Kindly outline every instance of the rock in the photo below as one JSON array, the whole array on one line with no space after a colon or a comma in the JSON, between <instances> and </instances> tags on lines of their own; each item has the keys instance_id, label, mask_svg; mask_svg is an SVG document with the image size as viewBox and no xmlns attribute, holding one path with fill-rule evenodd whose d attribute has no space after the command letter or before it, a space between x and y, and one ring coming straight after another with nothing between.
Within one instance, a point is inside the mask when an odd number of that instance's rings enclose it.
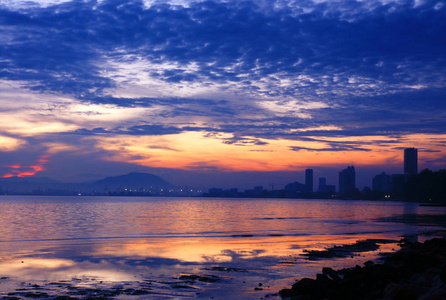
<instances>
[{"instance_id":1,"label":"rock","mask_svg":"<svg viewBox=\"0 0 446 300\"><path fill-rule=\"evenodd\" d=\"M367 267L369 267L374 265L375 263L372 261L367 261L363 264Z\"/></svg>"},{"instance_id":2,"label":"rock","mask_svg":"<svg viewBox=\"0 0 446 300\"><path fill-rule=\"evenodd\" d=\"M328 299L332 300L341 299L345 300L352 299L381 299L404 300L421 299L425 300L446 299L446 239L432 239L423 243L406 243L401 250L384 258L384 262L380 264L371 262L366 262L363 267L357 266L336 271L326 267L322 269L322 274L317 274L316 279L304 278L295 283L291 289L282 290L280 294L282 298L303 299Z\"/></svg>"},{"instance_id":3,"label":"rock","mask_svg":"<svg viewBox=\"0 0 446 300\"><path fill-rule=\"evenodd\" d=\"M321 288L325 289L330 288L333 282L333 280L326 275L322 274L317 274L316 277L317 284L319 288Z\"/></svg>"},{"instance_id":4,"label":"rock","mask_svg":"<svg viewBox=\"0 0 446 300\"><path fill-rule=\"evenodd\" d=\"M279 291L279 295L283 298L289 298L295 296L294 292L290 289L283 289Z\"/></svg>"},{"instance_id":5,"label":"rock","mask_svg":"<svg viewBox=\"0 0 446 300\"><path fill-rule=\"evenodd\" d=\"M316 281L316 280L309 278L304 278L292 285L292 290L295 295L302 295L309 294L315 292L317 288Z\"/></svg>"},{"instance_id":6,"label":"rock","mask_svg":"<svg viewBox=\"0 0 446 300\"><path fill-rule=\"evenodd\" d=\"M444 283L446 283L446 268L443 266L440 276L441 281Z\"/></svg>"},{"instance_id":7,"label":"rock","mask_svg":"<svg viewBox=\"0 0 446 300\"><path fill-rule=\"evenodd\" d=\"M333 274L337 273L336 272L335 270L329 267L323 267L322 271L322 275L323 274L330 276Z\"/></svg>"},{"instance_id":8,"label":"rock","mask_svg":"<svg viewBox=\"0 0 446 300\"><path fill-rule=\"evenodd\" d=\"M445 287L442 287L435 289L418 298L418 300L442 300L446 299L446 289Z\"/></svg>"},{"instance_id":9,"label":"rock","mask_svg":"<svg viewBox=\"0 0 446 300\"><path fill-rule=\"evenodd\" d=\"M404 285L392 283L385 287L383 294L384 298L384 299L401 300L416 300L418 297L417 293L408 287Z\"/></svg>"}]
</instances>

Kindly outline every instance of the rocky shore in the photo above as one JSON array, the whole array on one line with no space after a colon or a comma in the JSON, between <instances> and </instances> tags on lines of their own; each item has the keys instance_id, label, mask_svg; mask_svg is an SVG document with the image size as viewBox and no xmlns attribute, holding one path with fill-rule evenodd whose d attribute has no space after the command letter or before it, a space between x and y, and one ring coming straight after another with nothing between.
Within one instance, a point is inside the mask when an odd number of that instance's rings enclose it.
<instances>
[{"instance_id":1,"label":"rocky shore","mask_svg":"<svg viewBox=\"0 0 446 300\"><path fill-rule=\"evenodd\" d=\"M383 258L383 263L366 262L363 267L358 266L351 268L336 270L329 268L323 268L322 273L313 278L304 278L295 283L291 289L284 289L280 291L280 295L283 299L310 300L323 300L376 299L409 300L415 299L426 300L446 299L446 238L436 238L420 243L403 243L401 250Z\"/></svg>"}]
</instances>

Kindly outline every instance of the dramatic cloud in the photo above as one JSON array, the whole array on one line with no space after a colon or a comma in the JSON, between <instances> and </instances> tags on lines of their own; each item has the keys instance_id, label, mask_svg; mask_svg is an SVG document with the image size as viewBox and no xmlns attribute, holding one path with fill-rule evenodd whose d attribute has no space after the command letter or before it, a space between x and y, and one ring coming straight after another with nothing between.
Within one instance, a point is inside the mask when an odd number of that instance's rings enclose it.
<instances>
[{"instance_id":1,"label":"dramatic cloud","mask_svg":"<svg viewBox=\"0 0 446 300\"><path fill-rule=\"evenodd\" d=\"M11 169L10 173L3 175L3 178L7 178L16 176L17 177L33 176L33 175L44 170L44 166L48 161L49 156L41 156L37 161L35 165L27 166L20 165L16 165L6 166L7 168Z\"/></svg>"},{"instance_id":2,"label":"dramatic cloud","mask_svg":"<svg viewBox=\"0 0 446 300\"><path fill-rule=\"evenodd\" d=\"M399 149L409 146L420 147L425 166L439 167L445 159L446 102L446 6L444 1L317 1L313 0L239 1L140 1L136 0L68 1L64 0L18 1L0 0L0 15L0 158L2 166L31 166L44 155L81 153L92 160L122 162L148 167L213 170L286 171L351 163L362 165L385 165L391 160L398 165ZM11 153L27 153L30 162L25 164Z\"/></svg>"}]
</instances>

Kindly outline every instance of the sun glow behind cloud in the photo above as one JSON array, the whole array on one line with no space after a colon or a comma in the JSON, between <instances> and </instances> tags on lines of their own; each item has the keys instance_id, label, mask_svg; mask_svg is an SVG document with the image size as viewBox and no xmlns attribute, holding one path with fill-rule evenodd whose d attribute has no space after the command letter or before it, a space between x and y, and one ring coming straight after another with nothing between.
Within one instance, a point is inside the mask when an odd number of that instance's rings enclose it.
<instances>
[{"instance_id":1,"label":"sun glow behind cloud","mask_svg":"<svg viewBox=\"0 0 446 300\"><path fill-rule=\"evenodd\" d=\"M17 149L25 144L25 142L21 140L9 137L3 136L0 135L0 151L13 151Z\"/></svg>"},{"instance_id":2,"label":"sun glow behind cloud","mask_svg":"<svg viewBox=\"0 0 446 300\"><path fill-rule=\"evenodd\" d=\"M397 139L390 140L383 136L366 136L355 138L320 138L314 137L316 141L296 141L281 139L269 140L265 139L259 140L247 137L236 143L224 143L232 138L232 135L220 133L210 136L202 132L188 132L180 134L151 137L118 136L113 138L106 137L98 139L98 147L115 154L107 159L114 161L125 161L140 165L163 168L172 168L190 170L205 170L240 171L250 170L257 171L288 171L303 170L309 166L309 161L312 167L352 164L370 165L401 164L401 157L395 153L395 147L401 146ZM430 141L424 136L424 140L416 137L406 136L407 140L416 140L418 145L428 147ZM422 156L434 158L438 153L427 153ZM257 146L253 141L262 143Z\"/></svg>"}]
</instances>

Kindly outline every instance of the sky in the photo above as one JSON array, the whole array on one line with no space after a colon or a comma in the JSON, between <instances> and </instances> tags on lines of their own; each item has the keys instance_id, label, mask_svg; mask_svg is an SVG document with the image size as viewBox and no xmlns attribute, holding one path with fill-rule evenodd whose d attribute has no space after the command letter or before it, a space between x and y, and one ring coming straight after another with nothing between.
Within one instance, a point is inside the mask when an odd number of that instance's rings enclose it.
<instances>
[{"instance_id":1,"label":"sky","mask_svg":"<svg viewBox=\"0 0 446 300\"><path fill-rule=\"evenodd\" d=\"M364 0L226 0L222 1L174 0L108 0L96 1L36 0L32 1L0 0L0 177L17 176L47 177L67 182L81 182L138 171L152 173L180 186L247 188L262 184L266 188L282 188L287 183L304 180L304 169L314 169L315 189L319 177L327 177L327 184L337 184L338 172L350 165L355 165L358 187L370 186L372 177L380 173L397 174L403 172L403 148L418 148L419 169L438 170L446 166L446 1Z\"/></svg>"}]
</instances>

